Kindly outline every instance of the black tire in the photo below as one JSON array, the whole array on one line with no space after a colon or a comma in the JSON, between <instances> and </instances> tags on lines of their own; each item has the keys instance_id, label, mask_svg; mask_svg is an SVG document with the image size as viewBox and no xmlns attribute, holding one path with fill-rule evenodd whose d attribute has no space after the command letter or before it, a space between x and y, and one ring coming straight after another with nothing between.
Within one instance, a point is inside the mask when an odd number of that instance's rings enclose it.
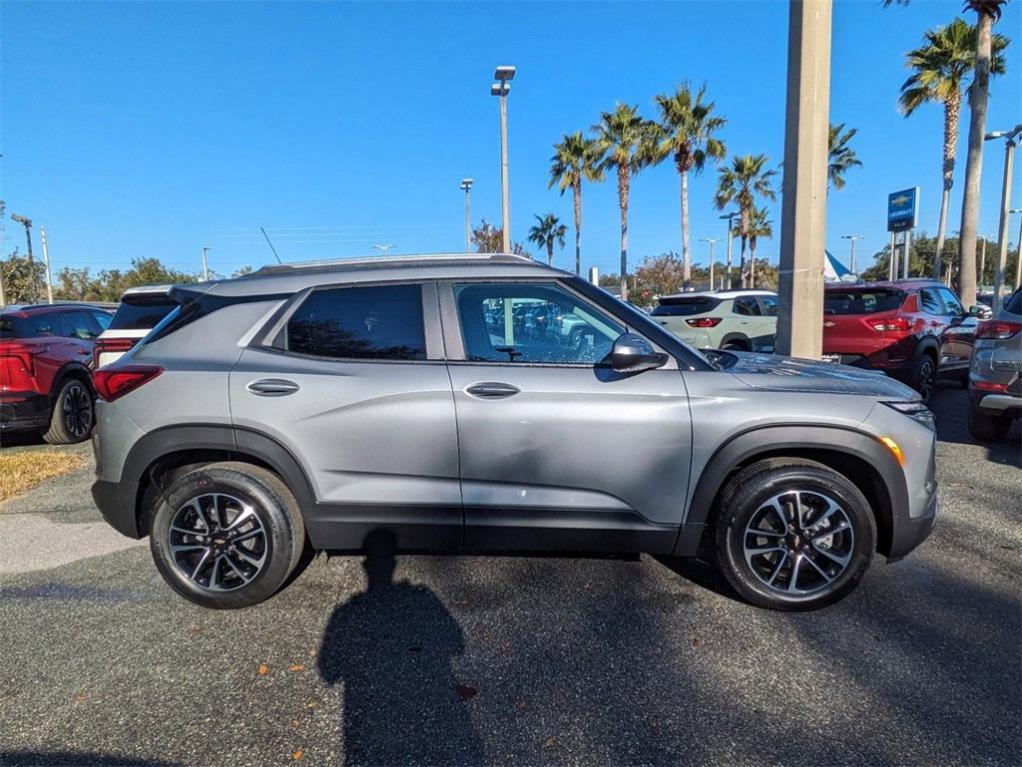
<instances>
[{"instance_id":1,"label":"black tire","mask_svg":"<svg viewBox=\"0 0 1022 767\"><path fill-rule=\"evenodd\" d=\"M268 599L285 584L301 558L305 544L305 530L300 510L292 493L278 476L263 468L240 462L223 462L203 466L176 479L158 499L150 530L150 547L157 568L167 583L182 596L202 606L218 609L235 609L251 606ZM252 513L236 526L230 524L240 518L245 503ZM217 519L211 518L215 503Z\"/></svg>"},{"instance_id":2,"label":"black tire","mask_svg":"<svg viewBox=\"0 0 1022 767\"><path fill-rule=\"evenodd\" d=\"M981 413L975 405L970 405L968 416L968 428L971 435L976 439L982 442L997 442L1002 441L1006 438L1012 423L1012 419L1004 416L989 415Z\"/></svg>"},{"instance_id":3,"label":"black tire","mask_svg":"<svg viewBox=\"0 0 1022 767\"><path fill-rule=\"evenodd\" d=\"M776 610L797 611L818 609L840 600L857 586L870 564L876 541L876 524L867 499L846 477L819 463L802 459L769 459L751 465L733 476L722 491L712 534L718 568L740 596L752 604ZM800 523L794 512L796 496L803 510ZM786 527L780 524L781 513L789 520ZM838 508L825 517L831 503ZM779 497L777 508L770 503ZM763 531L762 536L748 530Z\"/></svg>"},{"instance_id":4,"label":"black tire","mask_svg":"<svg viewBox=\"0 0 1022 767\"><path fill-rule=\"evenodd\" d=\"M64 380L53 402L48 429L43 434L43 438L48 444L61 445L79 443L89 438L95 421L94 397L88 385L78 378L69 378Z\"/></svg>"},{"instance_id":5,"label":"black tire","mask_svg":"<svg viewBox=\"0 0 1022 767\"><path fill-rule=\"evenodd\" d=\"M909 385L920 394L923 402L928 402L936 382L937 366L935 356L927 352L922 352L916 361L909 380Z\"/></svg>"},{"instance_id":6,"label":"black tire","mask_svg":"<svg viewBox=\"0 0 1022 767\"><path fill-rule=\"evenodd\" d=\"M720 348L727 351L732 351L747 352L752 350L749 343L739 340L732 339L722 344Z\"/></svg>"}]
</instances>

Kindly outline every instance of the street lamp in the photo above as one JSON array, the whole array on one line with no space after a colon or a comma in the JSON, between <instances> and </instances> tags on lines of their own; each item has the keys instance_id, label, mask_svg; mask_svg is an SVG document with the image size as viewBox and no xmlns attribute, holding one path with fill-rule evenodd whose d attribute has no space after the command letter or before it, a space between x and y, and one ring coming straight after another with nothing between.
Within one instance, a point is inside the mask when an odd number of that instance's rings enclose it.
<instances>
[{"instance_id":1,"label":"street lamp","mask_svg":"<svg viewBox=\"0 0 1022 767\"><path fill-rule=\"evenodd\" d=\"M1022 131L1022 122L1009 131L994 131L984 135L984 140L1005 139L1005 155L1001 205L998 233L998 258L995 271L994 292L992 303L992 308L995 314L1001 309L1003 302L1004 273L1006 264L1008 240L1008 221L1011 190L1013 155L1018 136ZM969 296L968 299L970 303L976 298Z\"/></svg>"},{"instance_id":2,"label":"street lamp","mask_svg":"<svg viewBox=\"0 0 1022 767\"><path fill-rule=\"evenodd\" d=\"M732 287L732 278L731 274L732 268L732 237L733 219L741 214L739 212L733 211L718 217L721 219L727 219L728 223L727 232L727 246L726 269L726 286L729 291Z\"/></svg>"},{"instance_id":3,"label":"street lamp","mask_svg":"<svg viewBox=\"0 0 1022 767\"><path fill-rule=\"evenodd\" d=\"M11 219L16 222L22 224L25 228L27 244L27 255L29 263L29 280L30 298L33 303L36 299L36 290L34 264L31 235L32 219L15 214L12 214Z\"/></svg>"},{"instance_id":4,"label":"street lamp","mask_svg":"<svg viewBox=\"0 0 1022 767\"><path fill-rule=\"evenodd\" d=\"M496 68L494 76L495 81L491 86L491 94L500 98L501 168L503 253L511 253L509 201L509 181L507 127L507 112L506 99L510 89L510 82L516 74L516 67L507 65L501 65Z\"/></svg>"},{"instance_id":5,"label":"street lamp","mask_svg":"<svg viewBox=\"0 0 1022 767\"><path fill-rule=\"evenodd\" d=\"M1017 244L1016 265L1015 279L1014 286L1016 290L1022 287L1022 218L1020 218L1020 227L1019 236ZM1022 208L1018 208L1009 210L1009 214L1022 214Z\"/></svg>"},{"instance_id":6,"label":"street lamp","mask_svg":"<svg viewBox=\"0 0 1022 767\"><path fill-rule=\"evenodd\" d=\"M709 243L709 286L711 291L714 290L714 259L713 252L715 243L718 241L718 238L700 238L700 241Z\"/></svg>"},{"instance_id":7,"label":"street lamp","mask_svg":"<svg viewBox=\"0 0 1022 767\"><path fill-rule=\"evenodd\" d=\"M465 193L465 248L466 252L471 252L471 246L470 190L475 180L471 178L466 178L461 181L460 187Z\"/></svg>"},{"instance_id":8,"label":"street lamp","mask_svg":"<svg viewBox=\"0 0 1022 767\"><path fill-rule=\"evenodd\" d=\"M849 269L853 274L857 274L856 270L855 253L855 246L857 241L866 237L862 235L842 235L842 239L850 240L851 244L851 249L849 265Z\"/></svg>"}]
</instances>

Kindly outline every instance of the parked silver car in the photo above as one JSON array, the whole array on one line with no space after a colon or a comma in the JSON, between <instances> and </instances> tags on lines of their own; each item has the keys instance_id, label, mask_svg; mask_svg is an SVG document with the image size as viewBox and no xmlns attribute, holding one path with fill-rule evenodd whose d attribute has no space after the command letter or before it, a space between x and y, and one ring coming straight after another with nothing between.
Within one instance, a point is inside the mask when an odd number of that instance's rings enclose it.
<instances>
[{"instance_id":1,"label":"parked silver car","mask_svg":"<svg viewBox=\"0 0 1022 767\"><path fill-rule=\"evenodd\" d=\"M684 341L697 348L724 349L738 351L772 351L776 332L778 294L764 290L732 290L728 291L693 292L661 297L650 316Z\"/></svg>"},{"instance_id":2,"label":"parked silver car","mask_svg":"<svg viewBox=\"0 0 1022 767\"><path fill-rule=\"evenodd\" d=\"M132 537L148 536L158 570L176 591L199 604L219 608L243 607L266 599L283 586L307 548L357 550L370 534L390 535L402 549L605 551L690 556L705 542L736 591L754 604L787 610L816 608L843 597L860 581L875 551L896 561L926 538L937 514L933 416L912 390L883 376L828 364L762 355L715 352L709 359L630 306L575 276L520 257L500 255L380 259L265 268L242 279L175 287L170 293L180 304L138 346L95 374L99 400L94 498L110 525ZM584 334L534 333L539 305L586 323Z\"/></svg>"},{"instance_id":3,"label":"parked silver car","mask_svg":"<svg viewBox=\"0 0 1022 767\"><path fill-rule=\"evenodd\" d=\"M994 318L980 323L976 333L968 381L970 400L968 425L973 436L982 441L993 441L1005 439L1013 420L1022 416L1022 290L1017 290L1005 302L1003 309Z\"/></svg>"}]
</instances>

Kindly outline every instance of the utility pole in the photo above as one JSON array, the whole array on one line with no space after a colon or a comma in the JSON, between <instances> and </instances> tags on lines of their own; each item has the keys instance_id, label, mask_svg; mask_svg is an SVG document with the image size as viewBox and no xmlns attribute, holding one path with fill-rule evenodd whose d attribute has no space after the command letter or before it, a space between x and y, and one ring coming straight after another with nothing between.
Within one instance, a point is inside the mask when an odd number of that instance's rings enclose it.
<instances>
[{"instance_id":1,"label":"utility pole","mask_svg":"<svg viewBox=\"0 0 1022 767\"><path fill-rule=\"evenodd\" d=\"M863 235L842 235L842 239L848 239L851 243L851 248L849 266L850 271L857 274L856 269L855 252L856 242L861 239L865 239Z\"/></svg>"},{"instance_id":2,"label":"utility pole","mask_svg":"<svg viewBox=\"0 0 1022 767\"><path fill-rule=\"evenodd\" d=\"M1022 122L1009 131L996 131L985 135L985 140L1001 137L1005 137L1005 154L1001 204L998 235L998 255L994 278L994 294L992 304L992 309L995 314L1001 310L1003 303L1003 292L1008 244L1008 221L1009 217L1012 177L1013 156L1018 135L1022 132ZM970 297L969 306L974 298Z\"/></svg>"},{"instance_id":3,"label":"utility pole","mask_svg":"<svg viewBox=\"0 0 1022 767\"><path fill-rule=\"evenodd\" d=\"M502 65L496 68L494 78L497 82L491 84L491 95L498 96L500 100L501 169L503 253L511 253L510 217L509 206L509 173L507 127L507 96L510 91L510 82L516 74L516 66Z\"/></svg>"},{"instance_id":4,"label":"utility pole","mask_svg":"<svg viewBox=\"0 0 1022 767\"><path fill-rule=\"evenodd\" d=\"M1020 216L1020 225L1019 236L1017 242L1016 261L1016 265L1014 285L1015 290L1022 287L1022 216ZM1010 209L1008 214L1022 214L1022 208ZM3 304L2 295L2 286L0 286L0 304Z\"/></svg>"},{"instance_id":5,"label":"utility pole","mask_svg":"<svg viewBox=\"0 0 1022 767\"><path fill-rule=\"evenodd\" d=\"M789 24L784 167L780 261L779 307L775 348L777 354L819 359L822 349L823 283L823 264L825 252L832 8L832 0L792 0L789 7Z\"/></svg>"},{"instance_id":6,"label":"utility pole","mask_svg":"<svg viewBox=\"0 0 1022 767\"><path fill-rule=\"evenodd\" d=\"M210 247L204 246L202 249L202 281L205 282L209 280L209 276L207 256Z\"/></svg>"},{"instance_id":7,"label":"utility pole","mask_svg":"<svg viewBox=\"0 0 1022 767\"><path fill-rule=\"evenodd\" d=\"M726 286L729 291L732 287L732 252L733 236L732 232L733 226L733 219L739 215L739 212L730 212L719 217L728 221L727 232L727 246L726 269Z\"/></svg>"},{"instance_id":8,"label":"utility pole","mask_svg":"<svg viewBox=\"0 0 1022 767\"><path fill-rule=\"evenodd\" d=\"M46 274L47 300L49 304L53 304L53 299L52 282L50 261L48 251L48 240L45 226L41 226L40 231L40 235L43 251Z\"/></svg>"},{"instance_id":9,"label":"utility pole","mask_svg":"<svg viewBox=\"0 0 1022 767\"><path fill-rule=\"evenodd\" d=\"M4 249L6 237L5 236L6 232L2 222L6 207L5 202L0 199L0 308L6 305L6 301L3 284L3 270L2 266Z\"/></svg>"},{"instance_id":10,"label":"utility pole","mask_svg":"<svg viewBox=\"0 0 1022 767\"><path fill-rule=\"evenodd\" d=\"M470 190L474 182L473 178L466 178L461 181L460 187L465 193L465 249L466 253L471 252L471 225L470 202Z\"/></svg>"},{"instance_id":11,"label":"utility pole","mask_svg":"<svg viewBox=\"0 0 1022 767\"><path fill-rule=\"evenodd\" d=\"M700 241L709 243L709 284L711 292L714 288L714 257L713 252L715 243L717 242L717 238L700 238Z\"/></svg>"},{"instance_id":12,"label":"utility pole","mask_svg":"<svg viewBox=\"0 0 1022 767\"><path fill-rule=\"evenodd\" d=\"M16 222L23 224L26 233L27 247L27 253L29 264L29 301L34 302L37 296L31 235L32 220L26 217L15 214L12 214L11 219Z\"/></svg>"}]
</instances>

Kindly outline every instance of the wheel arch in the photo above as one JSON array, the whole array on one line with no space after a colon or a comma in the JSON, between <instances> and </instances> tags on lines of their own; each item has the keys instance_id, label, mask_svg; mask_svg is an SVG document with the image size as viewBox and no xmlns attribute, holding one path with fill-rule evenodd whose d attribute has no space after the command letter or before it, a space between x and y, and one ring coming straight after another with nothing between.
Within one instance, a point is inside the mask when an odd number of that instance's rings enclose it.
<instances>
[{"instance_id":1,"label":"wheel arch","mask_svg":"<svg viewBox=\"0 0 1022 767\"><path fill-rule=\"evenodd\" d=\"M712 521L720 495L732 476L752 463L771 458L800 458L818 462L844 475L857 486L869 502L877 525L877 550L886 556L890 553L898 509L908 510L908 493L903 474L897 461L880 442L864 432L842 427L793 425L761 427L740 433L718 448L705 467L696 482L674 552L678 555L693 554L697 550L704 531Z\"/></svg>"},{"instance_id":2,"label":"wheel arch","mask_svg":"<svg viewBox=\"0 0 1022 767\"><path fill-rule=\"evenodd\" d=\"M741 344L745 351L751 351L753 347L751 339L746 335L740 332L731 331L725 334L721 339L717 348L724 349L730 343L734 343Z\"/></svg>"},{"instance_id":3,"label":"wheel arch","mask_svg":"<svg viewBox=\"0 0 1022 767\"><path fill-rule=\"evenodd\" d=\"M85 384L91 394L95 397L95 390L93 384L91 371L83 364L76 362L68 362L58 370L53 379L50 388L50 399L52 403L55 400L65 382L70 378L78 380Z\"/></svg>"}]
</instances>

